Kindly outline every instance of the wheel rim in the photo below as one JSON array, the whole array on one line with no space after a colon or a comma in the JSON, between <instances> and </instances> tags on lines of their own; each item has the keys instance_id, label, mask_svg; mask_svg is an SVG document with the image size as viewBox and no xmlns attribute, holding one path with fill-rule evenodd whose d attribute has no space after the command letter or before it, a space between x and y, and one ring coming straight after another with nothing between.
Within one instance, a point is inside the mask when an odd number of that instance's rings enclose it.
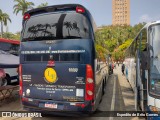
<instances>
[{"instance_id":1,"label":"wheel rim","mask_svg":"<svg viewBox=\"0 0 160 120\"><path fill-rule=\"evenodd\" d=\"M2 82L3 84L1 77L0 79L0 86L2 86Z\"/></svg>"},{"instance_id":2,"label":"wheel rim","mask_svg":"<svg viewBox=\"0 0 160 120\"><path fill-rule=\"evenodd\" d=\"M2 80L2 86L6 86L7 84L7 79L5 78L3 79Z\"/></svg>"}]
</instances>

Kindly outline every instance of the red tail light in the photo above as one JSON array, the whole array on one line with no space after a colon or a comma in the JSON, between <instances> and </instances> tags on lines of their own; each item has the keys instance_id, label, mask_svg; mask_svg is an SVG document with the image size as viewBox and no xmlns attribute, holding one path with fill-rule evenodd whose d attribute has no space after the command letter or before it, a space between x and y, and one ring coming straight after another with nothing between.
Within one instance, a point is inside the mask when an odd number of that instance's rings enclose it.
<instances>
[{"instance_id":1,"label":"red tail light","mask_svg":"<svg viewBox=\"0 0 160 120\"><path fill-rule=\"evenodd\" d=\"M19 95L22 96L22 91L23 93L22 88L23 85L22 80L22 65L20 63L19 68L19 84L20 86L19 91Z\"/></svg>"},{"instance_id":2,"label":"red tail light","mask_svg":"<svg viewBox=\"0 0 160 120\"><path fill-rule=\"evenodd\" d=\"M91 65L88 65L87 63L86 68L86 87L85 100L89 101L94 99L94 80L93 77L94 79L93 75L93 71Z\"/></svg>"},{"instance_id":3,"label":"red tail light","mask_svg":"<svg viewBox=\"0 0 160 120\"><path fill-rule=\"evenodd\" d=\"M77 6L76 8L76 12L79 13L85 13L85 9L83 7Z\"/></svg>"},{"instance_id":4,"label":"red tail light","mask_svg":"<svg viewBox=\"0 0 160 120\"><path fill-rule=\"evenodd\" d=\"M24 20L30 19L30 14L25 14L23 17Z\"/></svg>"}]
</instances>

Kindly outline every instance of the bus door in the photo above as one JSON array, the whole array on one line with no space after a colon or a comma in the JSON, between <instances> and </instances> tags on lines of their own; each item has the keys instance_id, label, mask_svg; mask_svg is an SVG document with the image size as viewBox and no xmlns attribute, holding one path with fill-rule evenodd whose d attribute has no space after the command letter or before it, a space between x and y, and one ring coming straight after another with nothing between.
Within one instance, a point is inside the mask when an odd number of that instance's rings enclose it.
<instances>
[{"instance_id":1,"label":"bus door","mask_svg":"<svg viewBox=\"0 0 160 120\"><path fill-rule=\"evenodd\" d=\"M148 67L146 66L148 66L147 62L148 64L148 56L147 58L148 54L147 41L147 30L145 29L143 29L140 34L139 46L140 66L140 77L139 81L140 79L139 84L140 82L139 87L139 94L140 100L139 98L140 102L139 100L140 104L140 108L144 111L146 110L147 106L147 79L149 79L145 76L147 76Z\"/></svg>"}]
</instances>

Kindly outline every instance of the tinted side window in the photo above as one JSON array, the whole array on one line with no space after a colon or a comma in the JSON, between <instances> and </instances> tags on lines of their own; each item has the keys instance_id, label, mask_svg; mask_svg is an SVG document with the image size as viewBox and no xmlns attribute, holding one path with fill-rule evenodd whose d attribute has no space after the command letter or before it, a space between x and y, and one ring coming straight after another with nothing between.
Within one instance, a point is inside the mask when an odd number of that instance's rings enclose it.
<instances>
[{"instance_id":1,"label":"tinted side window","mask_svg":"<svg viewBox=\"0 0 160 120\"><path fill-rule=\"evenodd\" d=\"M7 51L9 51L11 46L11 44L2 42L0 42L0 50Z\"/></svg>"},{"instance_id":2,"label":"tinted side window","mask_svg":"<svg viewBox=\"0 0 160 120\"><path fill-rule=\"evenodd\" d=\"M80 61L80 54L78 53L71 53L67 54L66 53L62 54L51 54L52 55L54 60L55 61L59 61L63 62L67 61L78 62ZM24 61L31 62L42 62L49 61L50 55L50 54L29 54L28 54L24 56Z\"/></svg>"}]
</instances>

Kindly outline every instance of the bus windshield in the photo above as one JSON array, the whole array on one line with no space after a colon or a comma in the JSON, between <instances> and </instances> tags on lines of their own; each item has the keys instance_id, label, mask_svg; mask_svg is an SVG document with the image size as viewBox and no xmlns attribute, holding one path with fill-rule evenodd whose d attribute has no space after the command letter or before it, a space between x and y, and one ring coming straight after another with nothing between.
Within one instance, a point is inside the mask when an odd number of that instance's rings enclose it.
<instances>
[{"instance_id":1,"label":"bus windshield","mask_svg":"<svg viewBox=\"0 0 160 120\"><path fill-rule=\"evenodd\" d=\"M77 39L75 38L82 39L88 39L90 36L90 29L88 20L84 15L71 11L70 12L52 13L41 14L32 16L28 20L24 21L23 25L22 36L22 41L24 41L49 40L68 39Z\"/></svg>"},{"instance_id":2,"label":"bus windshield","mask_svg":"<svg viewBox=\"0 0 160 120\"><path fill-rule=\"evenodd\" d=\"M151 58L150 69L151 67L150 74L150 83L149 81L150 87L150 93L154 94L152 95L156 95L160 96L160 46L159 48L160 42L160 25L158 24L156 25L154 25L149 28L149 32L150 46L151 44L150 49L150 54Z\"/></svg>"}]
</instances>

